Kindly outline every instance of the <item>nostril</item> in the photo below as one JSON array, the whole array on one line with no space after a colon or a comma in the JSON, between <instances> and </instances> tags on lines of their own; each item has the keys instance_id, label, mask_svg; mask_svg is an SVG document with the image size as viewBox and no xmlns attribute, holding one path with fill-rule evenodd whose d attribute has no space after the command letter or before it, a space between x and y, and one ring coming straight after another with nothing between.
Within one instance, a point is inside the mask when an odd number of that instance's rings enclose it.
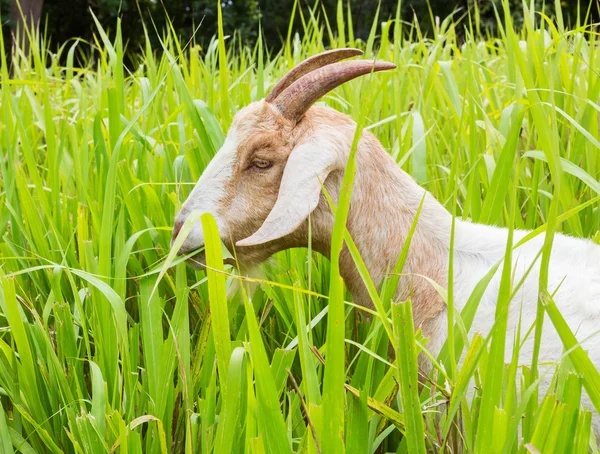
<instances>
[{"instance_id":1,"label":"nostril","mask_svg":"<svg viewBox=\"0 0 600 454\"><path fill-rule=\"evenodd\" d=\"M183 225L183 222L179 220L176 220L174 224L172 235L172 239L175 240L177 237Z\"/></svg>"}]
</instances>

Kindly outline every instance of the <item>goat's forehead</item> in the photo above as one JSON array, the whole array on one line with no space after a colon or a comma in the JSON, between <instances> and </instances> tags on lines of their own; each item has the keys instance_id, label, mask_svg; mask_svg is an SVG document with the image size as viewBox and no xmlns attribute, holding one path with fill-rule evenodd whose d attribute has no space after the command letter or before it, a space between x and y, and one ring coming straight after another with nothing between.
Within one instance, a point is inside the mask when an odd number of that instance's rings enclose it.
<instances>
[{"instance_id":1,"label":"goat's forehead","mask_svg":"<svg viewBox=\"0 0 600 454\"><path fill-rule=\"evenodd\" d=\"M259 101L250 104L239 111L235 116L230 131L234 130L238 140L242 142L258 132L267 134L272 133L276 133L282 130L286 125L281 115L271 106L263 101Z\"/></svg>"},{"instance_id":2,"label":"goat's forehead","mask_svg":"<svg viewBox=\"0 0 600 454\"><path fill-rule=\"evenodd\" d=\"M272 118L274 113L271 107L262 102L255 102L243 108L236 114L230 127L225 142L221 148L211 161L204 173L208 176L212 177L217 173L223 174L224 168L230 169L234 167L236 161L239 161L243 154L248 151L248 145L256 142L257 137L262 138L266 138L278 132L279 128L277 121ZM231 170L224 173L230 174Z\"/></svg>"}]
</instances>

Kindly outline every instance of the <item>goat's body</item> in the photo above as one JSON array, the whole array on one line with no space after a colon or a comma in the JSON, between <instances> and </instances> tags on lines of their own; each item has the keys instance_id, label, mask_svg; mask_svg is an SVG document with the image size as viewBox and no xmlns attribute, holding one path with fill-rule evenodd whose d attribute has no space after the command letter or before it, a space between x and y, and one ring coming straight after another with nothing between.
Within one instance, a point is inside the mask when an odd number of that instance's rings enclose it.
<instances>
[{"instance_id":1,"label":"goat's body","mask_svg":"<svg viewBox=\"0 0 600 454\"><path fill-rule=\"evenodd\" d=\"M230 130L228 141L182 208L173 237L191 211L211 212L216 217L222 239L228 247L237 244L236 257L246 266L262 262L275 252L293 247L306 246L310 237L314 250L329 256L334 217L321 187L322 183L335 203L339 200L343 174L356 126L350 118L332 109L321 107L312 107L297 125L283 119L276 109L265 103L254 103L239 112ZM429 338L428 349L436 356L447 336L447 306L429 280L447 288L452 222L450 213L398 166L373 135L365 131L358 145L356 157L356 174L348 220L348 229L375 284L379 286L397 261L421 202L425 198L403 270L396 299L411 297L415 324ZM594 336L600 320L600 247L588 241L557 234L554 240L549 269L548 287L560 311L596 366L600 366L600 336ZM463 308L476 285L505 255L509 230L456 220L454 242L454 301L457 311ZM542 234L513 250L512 264L512 288L531 270L512 300L507 327L505 362L511 362L516 328L521 324L520 338L525 340L519 352L519 364L531 364L534 332L530 330L536 319L541 249L545 238ZM470 333L489 334L494 324L502 264L490 282L480 303ZM340 272L356 303L371 307L371 301L348 249L343 249L340 258ZM559 363L563 355L563 345L548 317L544 321L539 360L540 365ZM201 227L197 225L181 248L190 251L203 245ZM264 170L249 166L255 156L273 164ZM550 370L540 385L541 394L547 391L552 375ZM600 436L600 419L594 411L594 431ZM514 231L514 243L518 242L528 232ZM584 402L591 409L590 401L584 393ZM309 236L308 218L313 228Z\"/></svg>"},{"instance_id":2,"label":"goat's body","mask_svg":"<svg viewBox=\"0 0 600 454\"><path fill-rule=\"evenodd\" d=\"M548 273L548 289L561 313L585 348L589 350L594 364L600 364L600 336L590 336L600 328L600 247L589 241L558 234L554 238ZM505 254L508 230L489 226L459 221L456 228L455 267L455 293L457 308L461 309L476 285ZM514 250L512 260L512 286L515 287L525 278L512 300L508 319L507 360L512 356L513 335L521 319L521 342L536 320L541 254L545 235L541 234ZM471 331L487 334L493 327L501 273L501 266L489 284L480 303ZM540 362L559 360L562 354L562 343L551 322L545 317L540 355ZM533 348L533 331L525 340L519 356L521 364L530 364ZM528 232L517 229L514 233L514 244L523 238Z\"/></svg>"},{"instance_id":3,"label":"goat's body","mask_svg":"<svg viewBox=\"0 0 600 454\"><path fill-rule=\"evenodd\" d=\"M558 308L595 366L600 365L600 247L589 241L557 233L554 239L548 273L548 288ZM515 287L522 281L511 302L508 318L505 354L505 363L511 362L517 336L521 344L518 357L519 365L527 366L531 364L534 346L534 326L536 321L541 255L544 238L542 234L513 250L512 263L512 286ZM504 256L509 230L459 221L456 227L455 271L455 298L457 309L461 310L477 284ZM547 314L544 318L539 354L539 370L542 377L539 387L541 397L545 394L550 384L554 370L564 354L564 345ZM481 300L470 331L471 335L476 332L486 335L492 330L494 324L502 270L502 264L489 284ZM600 416L593 411L593 427L596 436L600 436ZM584 405L594 411L589 396L584 391L582 398ZM514 244L529 232L518 230L514 232ZM440 323L441 328L446 330L445 323Z\"/></svg>"}]
</instances>

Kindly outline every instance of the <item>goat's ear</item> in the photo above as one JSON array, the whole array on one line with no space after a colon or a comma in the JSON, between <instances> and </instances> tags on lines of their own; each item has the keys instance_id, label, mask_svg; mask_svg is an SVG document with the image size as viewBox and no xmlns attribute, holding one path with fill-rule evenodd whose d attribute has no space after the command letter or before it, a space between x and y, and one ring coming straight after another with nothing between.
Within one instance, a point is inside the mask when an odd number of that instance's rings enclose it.
<instances>
[{"instance_id":1,"label":"goat's ear","mask_svg":"<svg viewBox=\"0 0 600 454\"><path fill-rule=\"evenodd\" d=\"M260 228L251 236L237 242L236 246L249 246L261 244L280 238L293 232L307 219L309 214L318 206L322 185L329 173L339 165L339 159L337 153L322 144L313 142L300 145L291 152L283 174L277 200L272 210Z\"/></svg>"}]
</instances>

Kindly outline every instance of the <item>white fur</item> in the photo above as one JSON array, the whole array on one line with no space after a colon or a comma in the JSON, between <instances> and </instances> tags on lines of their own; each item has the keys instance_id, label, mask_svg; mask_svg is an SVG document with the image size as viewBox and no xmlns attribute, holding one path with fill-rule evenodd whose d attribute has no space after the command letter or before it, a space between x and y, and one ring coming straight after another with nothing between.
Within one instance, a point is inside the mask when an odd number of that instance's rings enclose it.
<instances>
[{"instance_id":1,"label":"white fur","mask_svg":"<svg viewBox=\"0 0 600 454\"><path fill-rule=\"evenodd\" d=\"M575 238L564 234L556 234L553 242L548 272L548 290L562 315L595 366L600 367L600 246L588 240ZM520 288L513 296L509 310L505 350L505 362L509 363L512 359L515 338L520 321L521 326L519 338L522 345L519 351L518 364L527 366L531 364L534 345L534 325L536 321L542 248L546 234L541 234L514 249L512 255L512 289L516 287L527 274ZM508 229L490 226L457 219L455 227L454 262L454 299L457 311L462 310L475 287L494 266L504 259L508 237ZM545 314L539 354L540 374L544 374L539 385L540 397L545 394L551 382L554 370L564 355L564 346L549 317ZM469 333L470 338L477 332L487 337L494 325L503 264L501 264L489 284L481 300ZM425 204L419 223L432 233L432 240L450 247L451 218L445 210L434 203L429 205ZM447 336L447 315L445 311L434 322L434 331L430 335L430 351L435 357ZM585 391L582 395L582 403L593 412L593 428L596 436L600 436L600 416L595 410ZM514 246L530 232L515 229L513 237ZM424 191L417 189L416 196L421 197Z\"/></svg>"},{"instance_id":2,"label":"white fur","mask_svg":"<svg viewBox=\"0 0 600 454\"><path fill-rule=\"evenodd\" d=\"M548 289L561 313L596 367L600 365L600 257L600 248L590 241L557 234L554 238L549 268ZM512 358L515 338L520 322L521 328L519 335L521 346L518 359L519 365L531 365L534 345L534 326L536 317L541 258L540 252L544 242L544 233L514 249L512 263L513 274L512 283L514 289L531 267L522 285L512 299L508 317L505 357L507 364ZM455 295L458 309L462 309L475 286L495 263L503 259L508 235L508 230L457 220L456 231L455 268ZM563 343L547 314L544 318L539 355L540 373L545 375L539 385L540 395L544 395L549 387L555 366L559 363L564 353ZM470 331L471 335L477 332L487 335L493 328L502 269L502 264L491 281L481 301ZM593 415L594 432L600 436L600 417L594 410ZM514 245L529 232L517 230L514 234ZM586 392L582 396L583 404L592 411L593 406ZM440 336L447 336L445 323Z\"/></svg>"},{"instance_id":3,"label":"white fur","mask_svg":"<svg viewBox=\"0 0 600 454\"><path fill-rule=\"evenodd\" d=\"M599 329L600 315L600 247L589 241L558 234L554 238L549 269L548 288L561 312L578 338L589 351L592 361L600 365L600 335L584 340ZM508 235L508 230L457 220L456 237L455 287L457 304L461 305L465 303L475 286L494 264L503 259ZM532 264L533 265L522 286L513 297L508 326L510 334L516 329L521 316L522 338L535 321L536 317L541 256L536 259L544 243L543 233L514 250L512 261L514 288L518 284ZM501 266L488 287L481 302L471 331L487 334L493 326L501 272ZM550 320L545 320L540 361L558 361L562 353L562 344ZM527 364L531 361L533 346L533 336L529 336L520 353L520 363ZM517 230L514 234L514 244L523 238L528 232ZM513 338L509 335L507 339L507 359L510 359Z\"/></svg>"},{"instance_id":4,"label":"white fur","mask_svg":"<svg viewBox=\"0 0 600 454\"><path fill-rule=\"evenodd\" d=\"M548 289L561 313L595 365L600 366L600 332L600 246L589 240L576 238L562 234L555 234L549 267ZM508 229L485 225L457 219L455 227L454 262L454 300L458 311L462 310L475 287L494 265L504 259L508 237ZM521 317L521 341L533 325L536 318L542 248L546 235L542 233L514 249L512 255L512 285L514 289L527 273L525 280L512 299L509 315L506 356L508 362L511 358L515 331ZM485 291L469 334L477 332L487 335L493 327L502 270L502 263ZM449 214L438 205L425 203L418 225L423 225L439 243L445 244L449 248L451 227ZM563 354L563 345L550 320L545 317L539 362L558 362ZM533 333L527 339L520 351L519 362L523 365L530 364L533 351ZM518 243L530 232L516 229L513 235L513 246ZM446 320L439 324L440 330L437 337L443 340L447 337ZM421 188L415 195L419 199L424 192Z\"/></svg>"},{"instance_id":5,"label":"white fur","mask_svg":"<svg viewBox=\"0 0 600 454\"><path fill-rule=\"evenodd\" d=\"M176 218L176 222L184 222L191 212L206 213L212 213L222 237L227 235L227 227L219 213L220 204L225 196L225 188L232 175L237 156L237 141L235 128L232 126L222 147L213 158L202 174L190 195L184 203ZM203 230L200 222L196 222L180 250L183 254L196 249L204 244Z\"/></svg>"}]
</instances>

